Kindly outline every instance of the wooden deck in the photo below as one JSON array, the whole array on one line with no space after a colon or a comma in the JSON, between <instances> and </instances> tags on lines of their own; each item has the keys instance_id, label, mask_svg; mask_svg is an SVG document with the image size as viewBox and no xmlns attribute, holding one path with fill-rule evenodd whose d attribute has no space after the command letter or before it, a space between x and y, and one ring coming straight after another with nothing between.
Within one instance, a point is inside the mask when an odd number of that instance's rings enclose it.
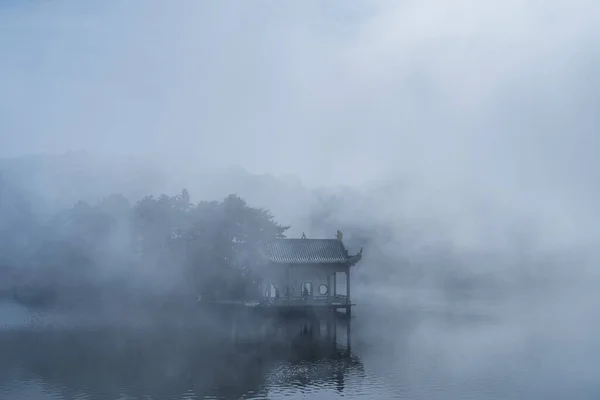
<instances>
[{"instance_id":1,"label":"wooden deck","mask_svg":"<svg viewBox=\"0 0 600 400\"><path fill-rule=\"evenodd\" d=\"M222 300L206 301L198 300L199 304L209 305L224 306L241 307L255 309L295 310L306 309L322 309L337 310L339 309L349 311L351 307L355 305L348 301L347 296L343 295L337 295L332 297L324 296L317 296L306 298L293 296L289 298L285 297L276 298L272 297L258 300Z\"/></svg>"},{"instance_id":2,"label":"wooden deck","mask_svg":"<svg viewBox=\"0 0 600 400\"><path fill-rule=\"evenodd\" d=\"M329 307L333 308L337 307L342 308L354 305L350 303L345 295L337 295L332 297L324 296L315 296L307 298L303 298L298 296L274 298L272 297L263 299L260 303L261 306L266 307Z\"/></svg>"}]
</instances>

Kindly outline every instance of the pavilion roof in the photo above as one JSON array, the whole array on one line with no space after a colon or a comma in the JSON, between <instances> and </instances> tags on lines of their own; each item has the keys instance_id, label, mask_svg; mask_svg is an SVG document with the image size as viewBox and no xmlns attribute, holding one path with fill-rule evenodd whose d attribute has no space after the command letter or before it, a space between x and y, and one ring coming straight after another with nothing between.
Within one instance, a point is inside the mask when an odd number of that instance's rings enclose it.
<instances>
[{"instance_id":1,"label":"pavilion roof","mask_svg":"<svg viewBox=\"0 0 600 400\"><path fill-rule=\"evenodd\" d=\"M350 256L342 241L337 239L278 239L267 242L265 256L270 262L280 264L347 264L352 265L358 262L361 258L362 254Z\"/></svg>"}]
</instances>

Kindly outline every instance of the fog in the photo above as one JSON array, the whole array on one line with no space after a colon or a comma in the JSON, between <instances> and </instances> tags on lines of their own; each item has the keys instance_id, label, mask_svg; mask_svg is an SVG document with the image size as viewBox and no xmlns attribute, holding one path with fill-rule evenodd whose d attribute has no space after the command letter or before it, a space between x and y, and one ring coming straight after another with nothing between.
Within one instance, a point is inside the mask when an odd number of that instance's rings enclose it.
<instances>
[{"instance_id":1,"label":"fog","mask_svg":"<svg viewBox=\"0 0 600 400\"><path fill-rule=\"evenodd\" d=\"M470 264L472 270L518 268L565 258L570 272L594 272L598 237L596 204L598 80L596 76L599 8L591 1L505 2L497 6L478 2L376 2L331 3L318 1L253 4L181 2L174 6L157 1L84 4L71 1L11 3L2 5L0 81L6 94L0 104L1 122L0 152L7 158L82 151L95 155L97 161L59 167L67 170L85 168L89 176L105 174L106 180L85 179L57 188L51 176L22 180L21 184L48 201L96 200L111 193L124 192L134 202L149 193L175 193L188 187L195 200L212 200L237 192L255 206L270 208L281 223L293 225L290 234L330 235L334 224L368 232L396 268L435 249L452 255L454 263ZM260 191L242 171L273 176ZM315 227L314 216L327 214L330 227ZM117 175L128 175L134 184L118 182ZM326 199L337 193L338 203Z\"/></svg>"},{"instance_id":2,"label":"fog","mask_svg":"<svg viewBox=\"0 0 600 400\"><path fill-rule=\"evenodd\" d=\"M591 0L505 1L371 1L337 2L315 1L276 2L122 1L83 2L66 0L47 2L6 1L0 7L0 134L0 170L4 179L0 194L0 223L9 230L18 199L27 198L30 220L46 220L82 200L94 205L110 194L121 193L133 204L147 195L175 195L188 188L193 202L219 200L235 192L251 206L270 210L278 223L289 227L287 237L333 237L340 228L352 252L364 247L364 259L356 268L355 297L369 313L380 303L458 312L486 309L512 317L498 334L483 335L480 344L539 335L547 340L579 340L595 327L588 318L600 300L595 294L600 238L598 203L600 81L599 77L600 6ZM438 351L448 357L457 355L443 348L447 341L470 341L471 335L440 339ZM440 329L430 327L419 344L431 344ZM7 181L23 196L7 200ZM551 334L540 328L548 324L563 328ZM473 366L482 354L471 348ZM12 245L3 244L4 256Z\"/></svg>"}]
</instances>

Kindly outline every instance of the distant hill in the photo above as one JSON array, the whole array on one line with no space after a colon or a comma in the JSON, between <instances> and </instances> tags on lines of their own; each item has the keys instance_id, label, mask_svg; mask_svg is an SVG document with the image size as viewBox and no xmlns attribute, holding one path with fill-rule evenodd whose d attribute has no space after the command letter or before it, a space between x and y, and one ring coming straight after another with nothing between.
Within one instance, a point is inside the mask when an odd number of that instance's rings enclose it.
<instances>
[{"instance_id":1,"label":"distant hill","mask_svg":"<svg viewBox=\"0 0 600 400\"><path fill-rule=\"evenodd\" d=\"M195 201L219 199L233 193L240 195L251 205L268 209L284 224L293 225L290 234L300 236L302 232L313 235L324 234L309 216L312 210L319 207L323 199L333 190L308 188L295 176L279 177L252 174L240 167L205 170L192 170L168 168L149 158L81 152L72 152L60 155L37 155L6 159L0 159L0 172L5 190L10 186L12 195L19 193L38 211L50 210L70 206L80 200L94 203L113 193L120 193L134 202L150 194L177 193L186 187ZM326 234L333 236L337 227Z\"/></svg>"},{"instance_id":2,"label":"distant hill","mask_svg":"<svg viewBox=\"0 0 600 400\"><path fill-rule=\"evenodd\" d=\"M309 237L334 237L336 229L344 231L344 241L353 253L364 247L365 258L356 268L356 278L364 283L377 282L411 285L431 280L443 279L451 273L453 282L465 272L470 279L474 269L470 267L480 256L457 252L435 218L414 213L416 201L410 198L407 184L401 181L377 183L367 187L309 188L296 177L252 174L240 167L195 170L170 167L150 158L77 152L59 155L36 155L0 160L0 232L6 240L0 246L0 267L12 258L17 257L21 248L25 248L36 219L51 217L54 211L71 206L80 200L94 203L111 194L121 193L133 203L150 194L155 195L180 193L182 188L187 188L193 201L221 199L230 194L237 194L246 200L250 206L268 209L282 225L292 225L287 233L289 237L299 237L304 233Z\"/></svg>"},{"instance_id":3,"label":"distant hill","mask_svg":"<svg viewBox=\"0 0 600 400\"><path fill-rule=\"evenodd\" d=\"M6 159L0 159L0 168L4 181L12 182L12 185L20 187L22 191L43 200L45 206L51 208L69 206L79 200L94 202L111 193L121 193L131 199L136 199L161 190L165 185L166 177L146 159L120 156L107 156L82 152L72 152L60 155L37 155Z\"/></svg>"}]
</instances>

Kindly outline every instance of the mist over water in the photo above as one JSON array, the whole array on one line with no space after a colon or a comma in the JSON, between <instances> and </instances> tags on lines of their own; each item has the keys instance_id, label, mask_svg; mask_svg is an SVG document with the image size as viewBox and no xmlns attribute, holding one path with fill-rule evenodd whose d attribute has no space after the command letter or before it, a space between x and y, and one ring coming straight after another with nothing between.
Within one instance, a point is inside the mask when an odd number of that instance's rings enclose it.
<instances>
[{"instance_id":1,"label":"mist over water","mask_svg":"<svg viewBox=\"0 0 600 400\"><path fill-rule=\"evenodd\" d=\"M520 303L518 307L480 307L459 302L454 305L394 303L376 304L363 298L363 306L357 308L349 331L344 320L338 321L336 340L326 337L323 324L308 320L259 321L254 330L240 331L237 341L233 338L230 321L223 315L208 322L202 319L156 324L127 321L69 318L53 315L40 315L21 309L22 321L6 324L0 337L3 355L0 365L2 376L0 393L9 398L65 399L140 398L282 398L299 395L311 398L392 398L406 396L413 398L563 398L576 391L582 398L595 398L598 394L595 351L600 345L588 312L567 314L558 309L548 310L543 307ZM346 336L348 331L351 335L350 349Z\"/></svg>"},{"instance_id":2,"label":"mist over water","mask_svg":"<svg viewBox=\"0 0 600 400\"><path fill-rule=\"evenodd\" d=\"M474 0L405 2L393 1L249 3L183 1L173 4L156 0L85 2L64 0L49 2L2 2L0 15L0 163L0 397L12 399L249 398L461 398L533 399L599 397L597 366L599 305L598 146L600 7L592 0L508 1L493 5ZM193 217L209 232L229 221L224 199L235 193L248 204L240 209L265 208L291 237L332 238L339 228L351 253L364 247L364 258L353 270L353 301L358 305L351 321L351 347L341 320L336 339L322 337L320 322L262 320L236 332L253 343L242 346L232 338L232 317L202 313L195 305L173 306L189 287L183 266L209 264L199 251L166 261L148 250L143 263L133 257L137 235L146 237L146 250L162 248L134 211L153 210L158 217L163 204L178 205L186 217L164 226L190 232ZM53 297L49 288L60 285L68 295ZM154 196L148 209L135 206L149 195ZM197 244L223 244L209 235ZM181 203L184 187L192 200Z\"/></svg>"}]
</instances>

